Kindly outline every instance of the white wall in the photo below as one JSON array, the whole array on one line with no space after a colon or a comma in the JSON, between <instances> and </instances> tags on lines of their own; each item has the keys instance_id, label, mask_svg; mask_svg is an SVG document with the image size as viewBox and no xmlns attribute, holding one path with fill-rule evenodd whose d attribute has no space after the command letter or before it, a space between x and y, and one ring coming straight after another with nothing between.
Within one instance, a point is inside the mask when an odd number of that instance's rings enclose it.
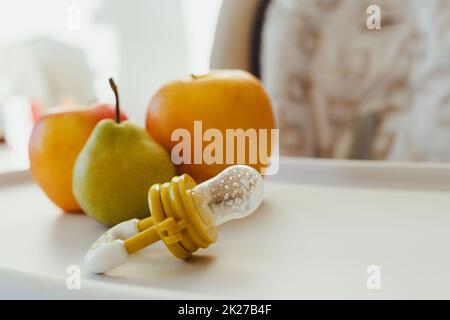
<instances>
[{"instance_id":1,"label":"white wall","mask_svg":"<svg viewBox=\"0 0 450 320\"><path fill-rule=\"evenodd\" d=\"M83 49L93 72L95 92L99 100L114 101L106 80L111 74L116 78L120 88L123 107L129 116L143 126L147 104L153 94L164 82L188 73L197 73L207 71L217 16L222 0L134 0L130 1L116 0L41 0L37 1L27 0L0 0L0 48L40 36L46 36Z\"/></svg>"}]
</instances>

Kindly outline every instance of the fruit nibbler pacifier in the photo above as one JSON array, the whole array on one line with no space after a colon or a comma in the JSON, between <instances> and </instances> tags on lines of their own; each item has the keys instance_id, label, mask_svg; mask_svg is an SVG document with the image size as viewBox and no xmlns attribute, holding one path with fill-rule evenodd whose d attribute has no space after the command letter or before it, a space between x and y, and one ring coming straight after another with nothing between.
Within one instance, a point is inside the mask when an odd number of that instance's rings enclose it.
<instances>
[{"instance_id":1,"label":"fruit nibbler pacifier","mask_svg":"<svg viewBox=\"0 0 450 320\"><path fill-rule=\"evenodd\" d=\"M241 165L235 165L226 169L215 177L198 185L189 175L176 176L169 182L154 185L149 189L148 198L151 216L142 220L132 219L121 223L113 227L103 234L91 247L85 257L85 265L90 273L104 273L126 262L130 255L158 241L162 240L173 255L181 259L187 259L200 248L206 248L217 240L217 226L230 220L244 217L254 212L259 206L263 197L263 185L262 178L258 171L249 166Z\"/></svg>"}]
</instances>

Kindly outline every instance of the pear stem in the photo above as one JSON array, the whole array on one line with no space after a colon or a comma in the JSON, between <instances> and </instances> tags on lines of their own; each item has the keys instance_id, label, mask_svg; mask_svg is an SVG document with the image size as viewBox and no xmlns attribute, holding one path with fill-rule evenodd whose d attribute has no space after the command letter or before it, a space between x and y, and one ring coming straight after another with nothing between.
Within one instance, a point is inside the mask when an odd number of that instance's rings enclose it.
<instances>
[{"instance_id":1,"label":"pear stem","mask_svg":"<svg viewBox=\"0 0 450 320\"><path fill-rule=\"evenodd\" d=\"M118 124L120 124L120 106L119 95L117 87L113 79L114 78L109 78L109 82L110 86L114 93L115 97L116 104L115 105L115 122Z\"/></svg>"}]
</instances>

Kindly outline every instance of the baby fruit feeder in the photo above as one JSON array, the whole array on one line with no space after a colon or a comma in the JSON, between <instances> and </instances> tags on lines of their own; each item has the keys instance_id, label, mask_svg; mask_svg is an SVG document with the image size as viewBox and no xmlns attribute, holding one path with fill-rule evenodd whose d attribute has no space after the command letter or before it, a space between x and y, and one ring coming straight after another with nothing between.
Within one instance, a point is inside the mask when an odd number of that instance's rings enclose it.
<instances>
[{"instance_id":1,"label":"baby fruit feeder","mask_svg":"<svg viewBox=\"0 0 450 320\"><path fill-rule=\"evenodd\" d=\"M91 246L85 257L85 265L90 273L104 273L126 262L130 255L158 241L162 240L173 255L181 259L187 259L200 248L206 248L217 240L217 226L230 220L244 217L254 212L259 206L263 197L263 182L260 173L253 168L245 165L234 165L224 170L217 176L198 185L189 175L176 176L169 182L154 185L149 189L148 198L151 216L142 220L132 219L121 223L113 227L106 232Z\"/></svg>"}]
</instances>

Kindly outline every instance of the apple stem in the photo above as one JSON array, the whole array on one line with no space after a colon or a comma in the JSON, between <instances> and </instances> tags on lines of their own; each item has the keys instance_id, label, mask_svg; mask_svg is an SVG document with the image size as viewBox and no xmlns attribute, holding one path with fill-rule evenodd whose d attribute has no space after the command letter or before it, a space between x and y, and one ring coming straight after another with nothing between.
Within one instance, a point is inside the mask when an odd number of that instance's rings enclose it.
<instances>
[{"instance_id":1,"label":"apple stem","mask_svg":"<svg viewBox=\"0 0 450 320\"><path fill-rule=\"evenodd\" d=\"M109 82L110 86L114 93L115 97L116 104L115 105L115 122L118 124L120 124L120 108L119 95L117 87L113 79L114 78L109 78Z\"/></svg>"}]
</instances>

